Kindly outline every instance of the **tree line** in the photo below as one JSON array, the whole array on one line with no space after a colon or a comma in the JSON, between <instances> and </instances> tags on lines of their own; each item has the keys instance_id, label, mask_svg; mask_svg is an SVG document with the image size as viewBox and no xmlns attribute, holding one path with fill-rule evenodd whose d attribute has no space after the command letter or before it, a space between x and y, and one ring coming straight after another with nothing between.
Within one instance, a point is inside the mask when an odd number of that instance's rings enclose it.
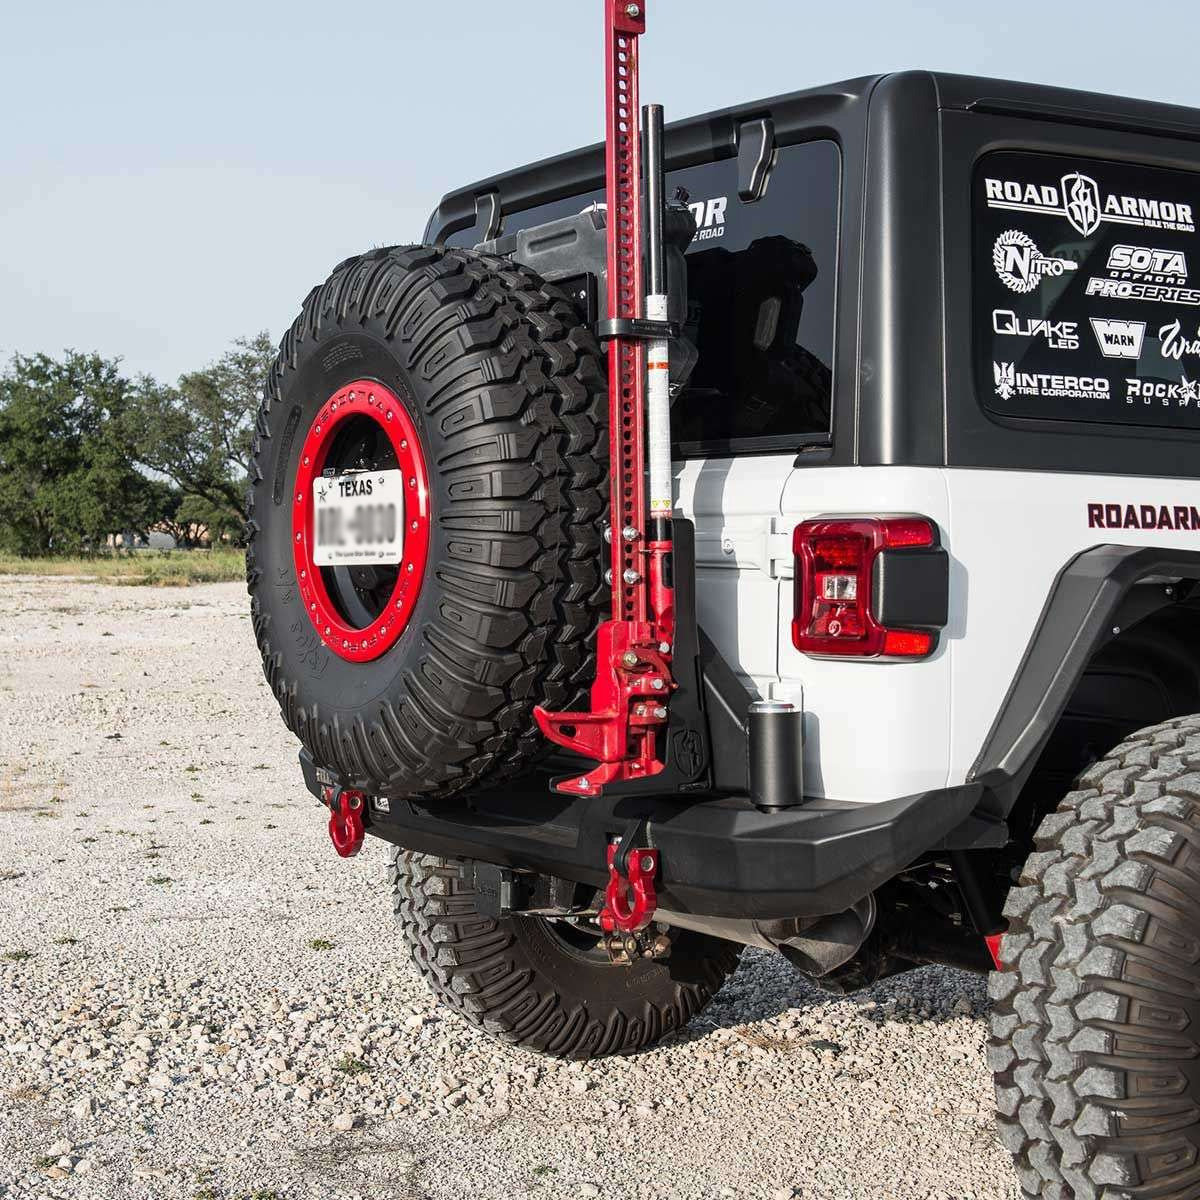
<instances>
[{"instance_id":1,"label":"tree line","mask_svg":"<svg viewBox=\"0 0 1200 1200\"><path fill-rule=\"evenodd\" d=\"M152 528L171 533L180 545L192 545L201 534L212 540L241 539L244 497L254 423L264 380L276 351L268 333L238 340L215 362L166 385L144 374L131 379L118 360L69 350L60 356L16 354L0 372L0 551L21 556L86 553L104 548L113 534L147 534Z\"/></svg>"}]
</instances>

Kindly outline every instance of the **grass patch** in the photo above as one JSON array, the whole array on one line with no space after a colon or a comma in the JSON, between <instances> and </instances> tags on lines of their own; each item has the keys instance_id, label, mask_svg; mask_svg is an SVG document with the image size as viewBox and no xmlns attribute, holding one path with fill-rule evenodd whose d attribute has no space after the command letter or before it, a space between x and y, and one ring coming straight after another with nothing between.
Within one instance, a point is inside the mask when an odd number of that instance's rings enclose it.
<instances>
[{"instance_id":1,"label":"grass patch","mask_svg":"<svg viewBox=\"0 0 1200 1200\"><path fill-rule=\"evenodd\" d=\"M309 949L320 951L332 950L336 944L324 938L315 938L308 942Z\"/></svg>"},{"instance_id":2,"label":"grass patch","mask_svg":"<svg viewBox=\"0 0 1200 1200\"><path fill-rule=\"evenodd\" d=\"M0 554L0 575L71 576L98 582L135 586L182 587L194 584L245 580L244 554L240 549L223 547L212 550L138 551L105 553L84 557L24 558Z\"/></svg>"},{"instance_id":3,"label":"grass patch","mask_svg":"<svg viewBox=\"0 0 1200 1200\"><path fill-rule=\"evenodd\" d=\"M78 944L78 940L76 937L69 935L64 935L54 939L54 944L62 946L72 946Z\"/></svg>"},{"instance_id":4,"label":"grass patch","mask_svg":"<svg viewBox=\"0 0 1200 1200\"><path fill-rule=\"evenodd\" d=\"M5 951L2 956L6 961L13 962L22 962L30 959L33 955L30 950L22 948L16 948Z\"/></svg>"},{"instance_id":5,"label":"grass patch","mask_svg":"<svg viewBox=\"0 0 1200 1200\"><path fill-rule=\"evenodd\" d=\"M350 1076L356 1076L364 1073L369 1069L366 1063L348 1054L344 1054L341 1060L334 1066L334 1070Z\"/></svg>"},{"instance_id":6,"label":"grass patch","mask_svg":"<svg viewBox=\"0 0 1200 1200\"><path fill-rule=\"evenodd\" d=\"M156 885L164 885L172 882L172 878L162 875L151 876L147 881L148 883Z\"/></svg>"}]
</instances>

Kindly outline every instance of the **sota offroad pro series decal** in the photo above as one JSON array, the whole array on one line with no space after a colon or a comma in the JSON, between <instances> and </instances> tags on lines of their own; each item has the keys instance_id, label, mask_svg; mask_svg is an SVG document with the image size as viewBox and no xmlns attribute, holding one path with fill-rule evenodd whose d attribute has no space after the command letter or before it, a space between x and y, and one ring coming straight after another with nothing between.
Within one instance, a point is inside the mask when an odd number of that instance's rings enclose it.
<instances>
[{"instance_id":1,"label":"sota offroad pro series decal","mask_svg":"<svg viewBox=\"0 0 1200 1200\"><path fill-rule=\"evenodd\" d=\"M297 582L307 613L324 645L343 659L362 663L377 658L395 643L405 628L419 595L428 553L430 526L428 474L416 430L405 405L391 389L373 380L356 380L333 393L314 418L301 449L293 500L292 540Z\"/></svg>"},{"instance_id":2,"label":"sota offroad pro series decal","mask_svg":"<svg viewBox=\"0 0 1200 1200\"><path fill-rule=\"evenodd\" d=\"M976 168L973 189L975 379L979 400L987 410L1000 416L1200 429L1200 279L1190 273L1200 267L1200 174L1139 164L1001 150L982 157Z\"/></svg>"}]
</instances>

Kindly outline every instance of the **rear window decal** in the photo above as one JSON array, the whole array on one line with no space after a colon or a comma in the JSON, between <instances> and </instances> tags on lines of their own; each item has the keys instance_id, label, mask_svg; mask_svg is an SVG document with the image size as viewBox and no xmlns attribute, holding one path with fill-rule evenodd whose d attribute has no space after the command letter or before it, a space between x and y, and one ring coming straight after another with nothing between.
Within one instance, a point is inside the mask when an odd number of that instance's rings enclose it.
<instances>
[{"instance_id":1,"label":"rear window decal","mask_svg":"<svg viewBox=\"0 0 1200 1200\"><path fill-rule=\"evenodd\" d=\"M1006 417L1198 429L1200 418L1200 279L1190 273L1200 259L1194 215L1200 210L1200 175L1192 172L1052 154L997 151L979 160L973 185L974 355L977 397L987 411Z\"/></svg>"}]
</instances>

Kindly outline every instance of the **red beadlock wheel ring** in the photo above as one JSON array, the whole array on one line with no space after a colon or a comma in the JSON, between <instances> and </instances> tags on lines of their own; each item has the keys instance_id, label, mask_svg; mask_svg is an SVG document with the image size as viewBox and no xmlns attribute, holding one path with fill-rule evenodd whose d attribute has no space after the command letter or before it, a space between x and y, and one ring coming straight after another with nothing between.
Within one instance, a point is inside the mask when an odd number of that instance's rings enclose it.
<instances>
[{"instance_id":1,"label":"red beadlock wheel ring","mask_svg":"<svg viewBox=\"0 0 1200 1200\"><path fill-rule=\"evenodd\" d=\"M324 403L310 426L300 454L293 500L292 541L297 583L307 613L321 641L337 656L354 663L372 661L393 646L408 624L421 589L428 553L430 533L430 493L427 469L415 426L405 405L389 387L375 381L359 379L342 387ZM363 629L348 624L331 599L321 570L313 561L314 482L323 474L334 435L347 420L358 417L371 419L384 430L405 479L403 550L395 585L379 616Z\"/></svg>"}]
</instances>

